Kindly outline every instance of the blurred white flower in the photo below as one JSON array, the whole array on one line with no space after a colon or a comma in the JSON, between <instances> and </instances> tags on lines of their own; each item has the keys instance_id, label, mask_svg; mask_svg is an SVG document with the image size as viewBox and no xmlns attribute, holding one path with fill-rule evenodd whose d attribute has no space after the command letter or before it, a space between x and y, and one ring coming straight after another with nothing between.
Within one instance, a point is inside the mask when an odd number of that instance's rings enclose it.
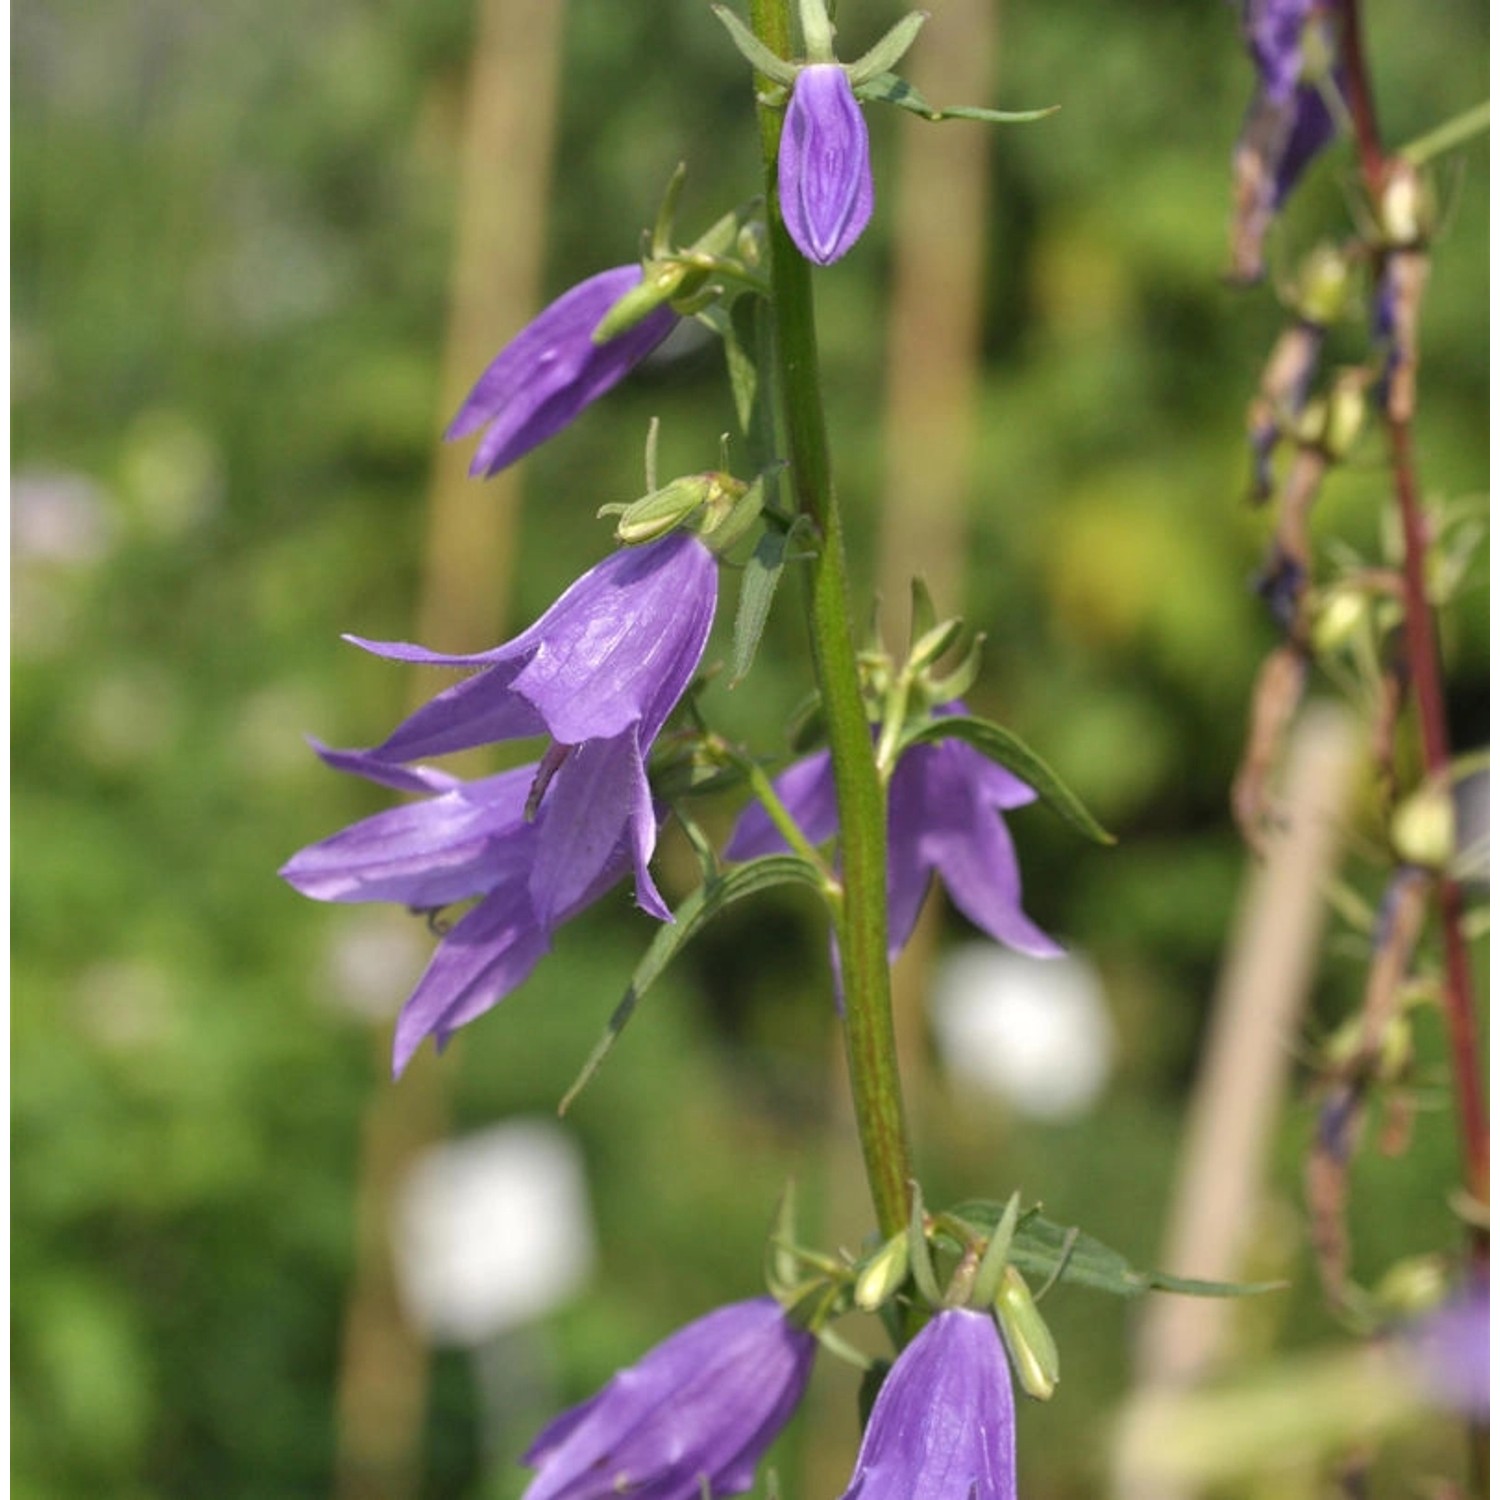
<instances>
[{"instance_id":1,"label":"blurred white flower","mask_svg":"<svg viewBox=\"0 0 1500 1500\"><path fill-rule=\"evenodd\" d=\"M931 992L932 1021L940 1054L951 1075L1003 1100L1026 1116L1058 1122L1079 1116L1093 1105L1106 1083L1114 1057L1115 1033L1096 970L1076 953L1042 963L985 942L956 948L940 965Z\"/></svg>"},{"instance_id":2,"label":"blurred white flower","mask_svg":"<svg viewBox=\"0 0 1500 1500\"><path fill-rule=\"evenodd\" d=\"M393 1229L401 1297L411 1318L435 1342L475 1348L507 1330L535 1322L579 1290L595 1265L595 1235L581 1152L564 1127L545 1119L519 1119L433 1148L416 1161L399 1197Z\"/></svg>"}]
</instances>

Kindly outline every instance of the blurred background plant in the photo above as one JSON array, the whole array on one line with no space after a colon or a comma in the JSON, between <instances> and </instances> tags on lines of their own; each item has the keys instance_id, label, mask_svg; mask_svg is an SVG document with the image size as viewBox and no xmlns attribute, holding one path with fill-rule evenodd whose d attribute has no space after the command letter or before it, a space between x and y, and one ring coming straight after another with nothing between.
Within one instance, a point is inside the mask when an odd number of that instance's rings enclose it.
<instances>
[{"instance_id":1,"label":"blurred background plant","mask_svg":"<svg viewBox=\"0 0 1500 1500\"><path fill-rule=\"evenodd\" d=\"M622 989L648 928L623 898L583 919L522 992L456 1042L437 1070L388 1092L384 1029L430 945L423 926L303 903L273 876L288 853L384 801L321 768L300 737L370 744L401 710L400 677L339 643L339 632L411 639L442 548L499 560L455 646L482 646L537 614L605 545L597 505L637 495L644 426L659 413L664 473L706 466L733 419L715 348L686 336L520 470L520 490L450 483L432 448L460 385L547 296L631 254L678 156L690 157L683 223L703 223L759 182L742 65L698 4L553 6L561 29L526 33L511 68L556 91L555 134L532 144L540 196L475 154L477 64L522 0L234 5L20 0L13 14L13 1481L20 1496L518 1495L513 1459L538 1419L712 1304L753 1293L769 1207L789 1174L816 1200L843 1179L821 923L806 905L769 899L726 918L673 971L567 1123L587 1188L561 1212L593 1224L599 1259L538 1296L536 1319L505 1313L474 1357L456 1344L410 1362L416 1435L385 1475L356 1471L335 1416L361 1355L344 1333L355 1272L359 1189L401 1128L402 1089L427 1102L423 1138L553 1111ZM984 4L983 102L1064 109L1024 131L947 123L982 237L971 268L918 253L947 236L945 214L898 211L919 185L914 122L871 112L880 211L860 249L818 284L834 441L863 577L880 565L879 500L908 459L861 435L943 346L938 325L883 320L891 271L916 275L929 320L972 272L972 437L952 598L990 641L976 699L1044 752L1122 842L1093 851L1040 811L1017 815L1031 915L1078 954L1061 998L975 960L960 917L934 917L935 1026L905 1002L918 1151L933 1196L1023 1186L1143 1263L1158 1258L1187 1095L1247 859L1226 810L1254 672L1276 636L1251 590L1267 524L1245 505L1244 406L1282 311L1224 288L1227 159L1250 83L1228 6ZM1487 142L1443 160L1444 222L1424 322L1422 457L1426 492L1462 511L1487 472ZM1033 1500L1100 1493L1108 1460L1108 1417L1128 1387L1128 1312L1069 1290L1049 1303L1066 1375L1056 1400L1022 1412L1021 1488ZM1368 39L1390 142L1412 138L1485 95L1486 15L1468 0L1380 0ZM1446 1092L1421 1088L1408 1149L1355 1161L1350 1230L1356 1278L1462 1238L1445 1197L1459 1174ZM1311 1105L1281 1116L1249 1258L1292 1288L1235 1311L1231 1361L1333 1339L1299 1206ZM715 696L716 722L769 750L806 687L796 612L778 610L751 682ZM1487 737L1487 597L1459 589L1443 613L1455 750ZM1303 1058L1356 1004L1368 948L1337 919L1288 1054ZM1329 481L1313 531L1377 555L1388 481L1375 453ZM1273 277L1340 213L1354 173L1345 150L1319 163L1271 245ZM836 1493L858 1432L841 1386L823 1404L836 1436L816 1453L794 1430L780 1461L784 1494ZM972 995L1000 986L1017 1027L991 1044L1038 1057L1020 1084L946 1062L972 1052ZM514 302L446 330L487 262L523 240L540 261L506 271ZM1403 1439L1406 1466L1455 1473L1459 1427L1433 1423ZM1413 1015L1416 1079L1444 1078L1440 1018ZM972 24L973 6L935 4L928 37ZM898 8L847 7L863 41ZM1314 1467L1271 1492L1318 1494ZM1037 1109L1035 1079L1054 1057L1061 1070Z\"/></svg>"}]
</instances>

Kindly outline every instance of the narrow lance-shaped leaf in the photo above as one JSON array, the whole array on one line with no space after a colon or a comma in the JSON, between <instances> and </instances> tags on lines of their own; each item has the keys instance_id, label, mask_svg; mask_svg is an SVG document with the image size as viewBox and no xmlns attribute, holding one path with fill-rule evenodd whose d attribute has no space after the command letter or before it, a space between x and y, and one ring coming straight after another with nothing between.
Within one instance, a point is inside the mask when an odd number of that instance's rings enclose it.
<instances>
[{"instance_id":1,"label":"narrow lance-shaped leaf","mask_svg":"<svg viewBox=\"0 0 1500 1500\"><path fill-rule=\"evenodd\" d=\"M933 107L908 81L892 73L883 73L855 86L856 95L863 100L892 104L934 122L950 119L966 119L994 123L1027 123L1042 119L1056 112L1061 106L1057 105L1025 111L1002 111L972 106Z\"/></svg>"},{"instance_id":2,"label":"narrow lance-shaped leaf","mask_svg":"<svg viewBox=\"0 0 1500 1500\"><path fill-rule=\"evenodd\" d=\"M1040 799L1077 831L1094 842L1107 845L1117 841L1090 814L1079 799L1061 780L1046 762L1011 732L986 720L968 716L950 716L933 720L902 736L901 750L947 738L958 738L1018 776L1036 791Z\"/></svg>"},{"instance_id":3,"label":"narrow lance-shaped leaf","mask_svg":"<svg viewBox=\"0 0 1500 1500\"><path fill-rule=\"evenodd\" d=\"M1061 1265L1059 1280L1124 1297L1137 1297L1154 1290L1199 1296L1246 1296L1282 1289L1282 1282L1232 1283L1180 1277L1154 1270L1137 1269L1123 1255L1089 1235L1049 1221L1034 1208L1022 1213L1011 1242L1008 1260L1021 1271L1050 1279ZM999 1204L975 1201L963 1204L952 1211L954 1215L983 1230L992 1231L1004 1214Z\"/></svg>"},{"instance_id":4,"label":"narrow lance-shaped leaf","mask_svg":"<svg viewBox=\"0 0 1500 1500\"><path fill-rule=\"evenodd\" d=\"M683 948L719 913L741 899L783 884L801 884L822 892L823 876L796 855L770 855L736 867L698 888L681 903L670 923L661 927L636 969L628 989L608 1022L604 1033L558 1106L560 1115L565 1113L599 1068L633 1014L639 1001Z\"/></svg>"},{"instance_id":5,"label":"narrow lance-shaped leaf","mask_svg":"<svg viewBox=\"0 0 1500 1500\"><path fill-rule=\"evenodd\" d=\"M787 562L800 555L795 551L807 525L800 517L785 532L775 526L768 527L746 564L742 577L732 645L729 685L732 689L747 675L753 663L775 593Z\"/></svg>"}]
</instances>

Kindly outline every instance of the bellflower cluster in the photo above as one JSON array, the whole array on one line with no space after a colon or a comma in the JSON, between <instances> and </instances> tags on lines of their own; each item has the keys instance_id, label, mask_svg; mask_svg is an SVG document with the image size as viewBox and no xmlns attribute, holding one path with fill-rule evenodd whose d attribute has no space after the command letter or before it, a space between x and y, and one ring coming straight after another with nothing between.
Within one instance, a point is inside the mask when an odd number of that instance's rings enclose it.
<instances>
[{"instance_id":1,"label":"bellflower cluster","mask_svg":"<svg viewBox=\"0 0 1500 1500\"><path fill-rule=\"evenodd\" d=\"M519 986L549 946L552 933L633 870L639 905L663 921L671 917L648 872L659 825L644 766L649 748L693 676L707 640L716 605L717 569L713 556L697 538L681 532L641 548L617 552L579 579L532 627L499 648L471 655L446 655L413 645L350 640L377 654L405 662L484 669L440 693L371 751L322 752L330 764L430 800L375 816L297 854L281 872L295 888L316 899L336 901L394 900L422 910L482 897L446 937L398 1021L394 1066L398 1073L428 1034L443 1039ZM410 762L495 742L543 735L553 741L537 765L468 783Z\"/></svg>"},{"instance_id":2,"label":"bellflower cluster","mask_svg":"<svg viewBox=\"0 0 1500 1500\"><path fill-rule=\"evenodd\" d=\"M872 216L874 197L867 127L847 75L840 65L829 62L804 66L796 76L782 131L778 159L778 195L786 229L804 258L826 267L844 256L859 238Z\"/></svg>"},{"instance_id":3,"label":"bellflower cluster","mask_svg":"<svg viewBox=\"0 0 1500 1500\"><path fill-rule=\"evenodd\" d=\"M632 327L602 343L594 343L592 333L614 304L642 283L643 272L637 264L606 270L580 283L547 307L502 350L479 378L445 435L451 441L486 428L470 467L471 476L489 476L508 466L573 421L584 408L614 387L672 331L678 316L666 305L656 308Z\"/></svg>"},{"instance_id":4,"label":"bellflower cluster","mask_svg":"<svg viewBox=\"0 0 1500 1500\"><path fill-rule=\"evenodd\" d=\"M965 743L952 739L908 748L892 774L888 791L888 878L890 955L893 960L911 938L932 875L940 875L956 907L997 942L1035 957L1058 957L1062 947L1027 918L1021 907L1021 877L1013 844L999 812L1034 802L1037 793L1018 778ZM796 762L772 782L776 792L809 841L821 844L837 832L837 811L831 756L825 749ZM738 820L725 853L729 859L743 860L785 849L785 842L764 810L753 803ZM964 712L957 699L937 712L944 714Z\"/></svg>"},{"instance_id":5,"label":"bellflower cluster","mask_svg":"<svg viewBox=\"0 0 1500 1500\"><path fill-rule=\"evenodd\" d=\"M1336 124L1320 84L1305 78L1305 40L1307 27L1320 9L1318 0L1244 0L1242 19L1246 43L1258 75L1257 87L1234 153L1235 207L1231 254L1233 276L1240 281L1257 281L1264 271L1264 240L1272 219L1309 163L1335 137ZM1338 71L1333 70L1331 85L1341 89Z\"/></svg>"},{"instance_id":6,"label":"bellflower cluster","mask_svg":"<svg viewBox=\"0 0 1500 1500\"><path fill-rule=\"evenodd\" d=\"M957 1308L940 1311L900 1354L877 1396L844 1500L1015 1500L1015 1410L1009 1367L995 1324L987 1313Z\"/></svg>"},{"instance_id":7,"label":"bellflower cluster","mask_svg":"<svg viewBox=\"0 0 1500 1500\"><path fill-rule=\"evenodd\" d=\"M553 1419L536 1438L521 1461L539 1471L522 1500L613 1500L622 1495L650 1496L652 1500L693 1500L741 1493L751 1488L759 1461L791 1416L806 1387L816 1349L814 1336L789 1322L774 1298L763 1297L722 1307L676 1332L630 1368L619 1372L594 1397Z\"/></svg>"}]
</instances>

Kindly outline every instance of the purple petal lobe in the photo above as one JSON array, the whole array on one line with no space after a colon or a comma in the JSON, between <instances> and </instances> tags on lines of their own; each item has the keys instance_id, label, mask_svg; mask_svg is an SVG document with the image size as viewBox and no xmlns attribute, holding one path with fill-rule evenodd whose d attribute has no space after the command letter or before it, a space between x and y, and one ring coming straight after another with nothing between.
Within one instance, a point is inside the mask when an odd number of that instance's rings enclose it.
<instances>
[{"instance_id":1,"label":"purple petal lobe","mask_svg":"<svg viewBox=\"0 0 1500 1500\"><path fill-rule=\"evenodd\" d=\"M610 269L584 281L547 307L506 346L481 376L445 435L454 440L486 427L469 472L475 475L492 474L509 465L571 422L585 407L608 391L663 340L677 322L669 306L660 307L630 329L602 345L592 343L592 332L612 305L642 281L641 267L634 265Z\"/></svg>"},{"instance_id":2,"label":"purple petal lobe","mask_svg":"<svg viewBox=\"0 0 1500 1500\"><path fill-rule=\"evenodd\" d=\"M717 1496L741 1493L752 1485L757 1463L792 1413L806 1385L816 1345L812 1336L788 1323L772 1298L761 1298L722 1307L678 1331L608 1383L597 1395L547 1424L522 1460L539 1471L523 1500L616 1500L621 1494L655 1500L697 1500L705 1492Z\"/></svg>"},{"instance_id":3,"label":"purple petal lobe","mask_svg":"<svg viewBox=\"0 0 1500 1500\"><path fill-rule=\"evenodd\" d=\"M417 909L435 909L495 888L504 881L524 878L536 837L523 818L531 767L465 785L429 799L379 813L297 853L281 870L281 875L304 895L330 902L392 901Z\"/></svg>"},{"instance_id":4,"label":"purple petal lobe","mask_svg":"<svg viewBox=\"0 0 1500 1500\"><path fill-rule=\"evenodd\" d=\"M960 1308L939 1312L900 1355L876 1398L845 1500L1016 1500L1014 1406L1009 1369L991 1316Z\"/></svg>"},{"instance_id":5,"label":"purple petal lobe","mask_svg":"<svg viewBox=\"0 0 1500 1500\"><path fill-rule=\"evenodd\" d=\"M392 1069L398 1077L425 1038L431 1035L443 1042L456 1028L491 1008L522 983L549 947L549 934L534 918L522 884L513 880L485 897L446 935L397 1021Z\"/></svg>"},{"instance_id":6,"label":"purple petal lobe","mask_svg":"<svg viewBox=\"0 0 1500 1500\"><path fill-rule=\"evenodd\" d=\"M794 763L773 780L773 787L792 818L810 842L816 845L832 837L837 830L837 812L830 754L825 749ZM725 851L726 857L732 860L745 860L787 850L788 845L762 806L756 801L747 806L736 823Z\"/></svg>"},{"instance_id":7,"label":"purple petal lobe","mask_svg":"<svg viewBox=\"0 0 1500 1500\"><path fill-rule=\"evenodd\" d=\"M874 194L866 124L845 72L837 64L814 64L798 72L784 122L778 157L778 186L781 210L788 233L803 256L820 265L832 264L848 252L865 228L873 211Z\"/></svg>"}]
</instances>

